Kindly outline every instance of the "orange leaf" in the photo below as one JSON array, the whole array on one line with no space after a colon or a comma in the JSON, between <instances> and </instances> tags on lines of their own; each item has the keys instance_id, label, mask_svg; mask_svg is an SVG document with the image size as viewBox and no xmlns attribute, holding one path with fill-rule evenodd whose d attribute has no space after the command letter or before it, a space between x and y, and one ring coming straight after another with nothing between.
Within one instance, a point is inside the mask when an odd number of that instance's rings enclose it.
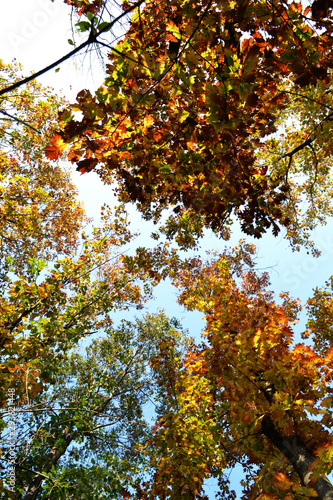
<instances>
[{"instance_id":1,"label":"orange leaf","mask_svg":"<svg viewBox=\"0 0 333 500\"><path fill-rule=\"evenodd\" d=\"M51 142L51 144L46 147L45 150L46 156L51 160L56 160L60 157L64 150L66 146L66 145L60 135L56 134L52 137Z\"/></svg>"},{"instance_id":2,"label":"orange leaf","mask_svg":"<svg viewBox=\"0 0 333 500\"><path fill-rule=\"evenodd\" d=\"M288 477L284 474L280 472L278 474L277 472L274 476L277 482L277 486L280 490L284 490L289 489L292 483Z\"/></svg>"}]
</instances>

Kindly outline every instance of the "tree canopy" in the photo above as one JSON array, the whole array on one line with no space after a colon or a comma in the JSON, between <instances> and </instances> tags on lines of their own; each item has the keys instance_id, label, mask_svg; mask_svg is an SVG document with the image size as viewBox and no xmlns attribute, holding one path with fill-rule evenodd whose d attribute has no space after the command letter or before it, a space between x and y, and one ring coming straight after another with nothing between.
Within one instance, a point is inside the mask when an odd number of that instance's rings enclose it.
<instances>
[{"instance_id":1,"label":"tree canopy","mask_svg":"<svg viewBox=\"0 0 333 500\"><path fill-rule=\"evenodd\" d=\"M226 239L229 234L230 215L239 220L244 233L260 237L270 227L275 235L284 226L293 245L305 242L304 232L330 214L330 187L327 182L327 165L330 160L330 124L332 116L330 81L332 66L332 24L329 17L329 3L319 2L321 8L304 6L299 2L225 1L177 2L147 2L133 11L126 36L109 52L105 83L94 94L82 89L70 110L80 112L80 120L67 111L60 118L66 129L53 138L47 154L51 159L58 156L67 144L71 144L69 158L81 173L96 169L104 181L111 183L116 178L120 199L134 201L147 218L158 218L163 208L171 207L173 212L164 228L168 237L187 231L200 234L200 228L208 226ZM298 121L282 140L277 140L280 122L289 119ZM82 26L87 32L94 33L94 18ZM301 200L308 204L303 214L298 206ZM99 3L92 3L94 13ZM125 1L124 9L132 5Z\"/></svg>"},{"instance_id":2,"label":"tree canopy","mask_svg":"<svg viewBox=\"0 0 333 500\"><path fill-rule=\"evenodd\" d=\"M325 327L310 321L309 328L304 337L315 331L315 338L320 339L325 331L326 344L321 349L293 341L292 327L299 309L299 302L291 300L287 294L283 294L283 306L277 305L268 289L268 275L255 273L252 258L255 248L244 244L231 253L226 252L205 263L198 259L186 261L174 279L180 290L179 300L190 310L195 308L203 312L206 318L205 343L190 349L181 361L170 363L170 342L166 341L152 363L165 396L166 407L156 425L156 434L150 450L156 470L154 480L145 493L139 489L136 498L203 498L202 486L204 478L214 476L218 478L222 498L235 498L228 481L228 469L238 464L242 465L247 477L243 482L244 498L305 498L309 497L332 498L332 485L323 475L332 471L333 442L330 433L332 426L332 340ZM317 316L322 305L318 303Z\"/></svg>"},{"instance_id":3,"label":"tree canopy","mask_svg":"<svg viewBox=\"0 0 333 500\"><path fill-rule=\"evenodd\" d=\"M77 198L77 193L68 173L58 165L50 165L42 152L53 133L57 124L56 119L59 106L64 103L53 94L52 90L41 87L35 82L31 82L26 87L2 97L0 111L0 180L1 184L0 207L1 212L0 223L0 233L1 287L5 286L5 279L9 271L16 273L26 270L32 256L37 259L53 259L59 254L68 254L78 246L79 232L86 220L83 209ZM18 64L7 65L0 60L1 87L7 86L8 81L19 80L21 68Z\"/></svg>"},{"instance_id":4,"label":"tree canopy","mask_svg":"<svg viewBox=\"0 0 333 500\"><path fill-rule=\"evenodd\" d=\"M16 459L10 459L10 433L5 430L12 413L5 411L3 422L5 473L15 468L15 491L3 481L4 498L46 499L83 498L154 500L207 499L204 488L207 478L216 478L219 497L231 500L238 496L228 474L237 466L242 468L242 499L333 499L333 485L329 478L333 470L333 356L332 333L333 315L332 277L307 300L308 321L299 339L294 333L302 305L286 291L270 291L269 275L257 269L254 245L243 239L236 247L194 256L180 251L192 249L208 229L227 241L233 223L239 222L243 234L262 238L269 228L275 236L282 230L294 251L304 246L315 255L319 254L310 232L332 215L331 149L333 45L332 1L316 0L310 5L298 1L221 0L124 1L115 15L110 0L65 0L74 10L77 31L87 39L47 68L25 78L18 76L19 68L1 63L0 115L1 234L1 357L2 407L6 407L9 392L15 389L19 432ZM57 162L66 156L83 175L95 170L123 204L134 203L143 216L158 226L152 238L161 242L124 253L125 246L134 241L124 206L104 207L101 225L84 234L85 216L70 179ZM89 46L108 50L104 84L93 92L82 88L74 104L65 103L34 82L39 75ZM204 314L205 327L201 341L190 339L177 322L160 313L113 325L113 311L127 311L130 304L140 309L158 283L170 278L185 309ZM117 41L115 31L120 22L125 23L125 33ZM145 408L148 401L155 405L149 416ZM83 339L89 344L82 355Z\"/></svg>"}]
</instances>

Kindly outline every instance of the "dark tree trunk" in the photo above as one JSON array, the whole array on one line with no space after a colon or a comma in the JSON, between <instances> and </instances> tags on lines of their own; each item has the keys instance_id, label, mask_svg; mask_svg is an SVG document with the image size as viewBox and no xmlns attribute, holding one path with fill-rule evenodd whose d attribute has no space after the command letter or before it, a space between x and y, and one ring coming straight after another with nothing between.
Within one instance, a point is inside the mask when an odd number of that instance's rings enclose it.
<instances>
[{"instance_id":1,"label":"dark tree trunk","mask_svg":"<svg viewBox=\"0 0 333 500\"><path fill-rule=\"evenodd\" d=\"M61 449L57 447L53 447L45 458L46 463L41 472L46 475L51 469L58 461L64 454L75 436L75 432L73 431L69 433L68 429L65 429L62 433L65 441L64 445ZM45 478L42 474L36 474L32 479L24 496L22 500L36 500L38 493L40 487Z\"/></svg>"},{"instance_id":2,"label":"dark tree trunk","mask_svg":"<svg viewBox=\"0 0 333 500\"><path fill-rule=\"evenodd\" d=\"M293 466L305 487L312 487L317 493L320 500L333 500L333 486L329 480L324 476L319 477L315 483L311 481L313 475L309 468L310 464L316 460L299 437L295 436L291 437L284 437L277 429L269 416L266 415L263 419L262 424L262 430L264 434L280 451L289 461Z\"/></svg>"}]
</instances>

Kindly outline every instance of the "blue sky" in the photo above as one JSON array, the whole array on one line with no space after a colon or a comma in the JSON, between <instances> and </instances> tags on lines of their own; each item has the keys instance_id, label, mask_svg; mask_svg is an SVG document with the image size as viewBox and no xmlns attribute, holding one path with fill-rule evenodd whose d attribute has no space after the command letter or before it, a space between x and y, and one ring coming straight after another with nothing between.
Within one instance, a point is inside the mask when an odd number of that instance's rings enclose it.
<instances>
[{"instance_id":1,"label":"blue sky","mask_svg":"<svg viewBox=\"0 0 333 500\"><path fill-rule=\"evenodd\" d=\"M72 50L67 40L72 37L69 14L70 9L60 0L55 0L53 4L48 0L13 0L2 5L3 22L0 37L2 52L1 56L6 63L15 58L24 64L24 73L40 69ZM281 291L288 291L292 296L300 298L302 303L310 296L313 287L322 286L332 273L333 240L332 221L328 221L328 226L317 228L311 237L317 244L322 253L319 258L314 258L304 250L297 253L292 252L282 234L275 238L268 234L261 241L245 238L258 246L258 268L269 271L276 298ZM102 68L96 58L78 56L62 65L57 73L53 70L39 79L42 84L52 86L56 92L62 91L69 100L74 99L77 92L83 88L96 88L103 78ZM194 337L198 338L204 326L201 313L189 313L176 304L176 290L166 283L159 286L156 292L156 300L148 305L151 312L163 307L169 316L176 316ZM98 220L101 205L106 202L112 205L116 202L109 186L104 186L95 173L81 176L75 173L73 177L88 214ZM142 236L138 241L139 245L147 244L147 239L152 229L151 225L144 222L133 208L130 212L133 230L141 230ZM223 250L225 243L208 233L202 242L201 253L207 250ZM235 224L235 230L229 245L233 246L244 236ZM299 333L304 327L304 313L296 328Z\"/></svg>"}]
</instances>

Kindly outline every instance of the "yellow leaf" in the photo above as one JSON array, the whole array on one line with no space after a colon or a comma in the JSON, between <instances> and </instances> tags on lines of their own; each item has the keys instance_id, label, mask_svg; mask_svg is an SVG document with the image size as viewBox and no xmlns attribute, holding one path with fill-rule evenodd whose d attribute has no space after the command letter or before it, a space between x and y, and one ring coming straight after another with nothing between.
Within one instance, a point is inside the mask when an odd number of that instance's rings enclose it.
<instances>
[{"instance_id":1,"label":"yellow leaf","mask_svg":"<svg viewBox=\"0 0 333 500\"><path fill-rule=\"evenodd\" d=\"M153 124L155 120L153 116L151 115L146 115L144 119L144 127L147 128L151 127Z\"/></svg>"},{"instance_id":2,"label":"yellow leaf","mask_svg":"<svg viewBox=\"0 0 333 500\"><path fill-rule=\"evenodd\" d=\"M256 348L257 348L259 341L260 338L262 333L260 329L258 329L254 337L254 341L253 341L255 349Z\"/></svg>"}]
</instances>

